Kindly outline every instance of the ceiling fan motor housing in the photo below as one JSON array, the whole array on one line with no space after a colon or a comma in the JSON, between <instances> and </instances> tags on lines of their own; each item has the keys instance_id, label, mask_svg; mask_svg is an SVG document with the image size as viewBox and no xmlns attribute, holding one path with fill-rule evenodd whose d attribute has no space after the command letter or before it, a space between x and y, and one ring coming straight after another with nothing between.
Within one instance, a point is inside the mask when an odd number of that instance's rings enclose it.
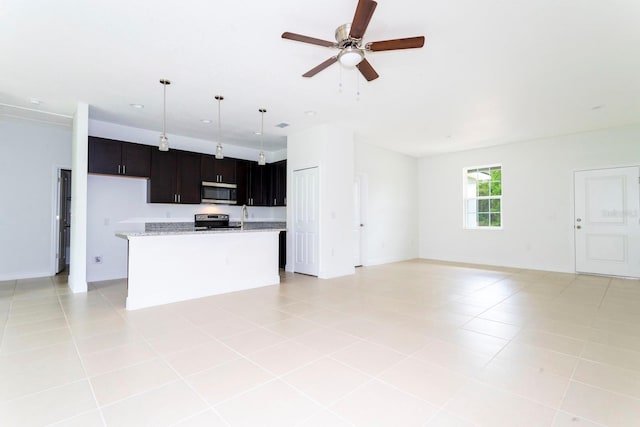
<instances>
[{"instance_id":1,"label":"ceiling fan motor housing","mask_svg":"<svg viewBox=\"0 0 640 427\"><path fill-rule=\"evenodd\" d=\"M335 38L337 42L339 47L343 47L343 43L350 42L356 42L360 40L350 38L351 23L347 23L342 25L335 30Z\"/></svg>"}]
</instances>

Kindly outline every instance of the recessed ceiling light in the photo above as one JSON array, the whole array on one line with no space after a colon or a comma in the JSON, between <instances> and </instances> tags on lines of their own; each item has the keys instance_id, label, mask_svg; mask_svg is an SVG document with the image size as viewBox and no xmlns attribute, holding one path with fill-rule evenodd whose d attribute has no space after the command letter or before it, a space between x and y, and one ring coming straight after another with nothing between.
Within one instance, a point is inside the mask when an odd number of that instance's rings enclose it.
<instances>
[{"instance_id":1,"label":"recessed ceiling light","mask_svg":"<svg viewBox=\"0 0 640 427\"><path fill-rule=\"evenodd\" d=\"M205 124L209 124L212 123L212 120L208 119L202 119L201 122Z\"/></svg>"},{"instance_id":2,"label":"recessed ceiling light","mask_svg":"<svg viewBox=\"0 0 640 427\"><path fill-rule=\"evenodd\" d=\"M312 110L307 110L309 111L305 111L304 114L308 116L313 116L317 114L317 112Z\"/></svg>"},{"instance_id":3,"label":"recessed ceiling light","mask_svg":"<svg viewBox=\"0 0 640 427\"><path fill-rule=\"evenodd\" d=\"M136 103L132 103L129 105L133 108L138 109L143 109L145 105Z\"/></svg>"},{"instance_id":4,"label":"recessed ceiling light","mask_svg":"<svg viewBox=\"0 0 640 427\"><path fill-rule=\"evenodd\" d=\"M260 134L261 136L261 132L259 131L255 131L254 134L259 136Z\"/></svg>"},{"instance_id":5,"label":"recessed ceiling light","mask_svg":"<svg viewBox=\"0 0 640 427\"><path fill-rule=\"evenodd\" d=\"M40 105L42 103L39 99L35 98L30 98L29 101L31 104L36 105Z\"/></svg>"}]
</instances>

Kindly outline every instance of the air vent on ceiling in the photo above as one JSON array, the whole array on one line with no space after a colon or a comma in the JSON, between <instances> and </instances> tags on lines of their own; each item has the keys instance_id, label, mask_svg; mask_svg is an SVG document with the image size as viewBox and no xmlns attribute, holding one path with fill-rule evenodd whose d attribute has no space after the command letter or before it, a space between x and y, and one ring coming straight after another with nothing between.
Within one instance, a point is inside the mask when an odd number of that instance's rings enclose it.
<instances>
[{"instance_id":1,"label":"air vent on ceiling","mask_svg":"<svg viewBox=\"0 0 640 427\"><path fill-rule=\"evenodd\" d=\"M289 126L289 124L287 123L281 122L283 123L280 123L276 125L275 126L275 127L284 128Z\"/></svg>"}]
</instances>

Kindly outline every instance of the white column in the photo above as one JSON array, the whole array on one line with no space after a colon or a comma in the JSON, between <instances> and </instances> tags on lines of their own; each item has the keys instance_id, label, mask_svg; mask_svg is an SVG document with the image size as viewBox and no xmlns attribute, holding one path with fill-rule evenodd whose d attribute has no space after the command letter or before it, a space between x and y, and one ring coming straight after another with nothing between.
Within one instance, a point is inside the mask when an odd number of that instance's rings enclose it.
<instances>
[{"instance_id":1,"label":"white column","mask_svg":"<svg viewBox=\"0 0 640 427\"><path fill-rule=\"evenodd\" d=\"M87 234L87 190L88 168L88 142L89 108L88 104L79 102L73 120L72 151L72 189L71 212L71 236L69 287L74 293L87 292L86 270Z\"/></svg>"}]
</instances>

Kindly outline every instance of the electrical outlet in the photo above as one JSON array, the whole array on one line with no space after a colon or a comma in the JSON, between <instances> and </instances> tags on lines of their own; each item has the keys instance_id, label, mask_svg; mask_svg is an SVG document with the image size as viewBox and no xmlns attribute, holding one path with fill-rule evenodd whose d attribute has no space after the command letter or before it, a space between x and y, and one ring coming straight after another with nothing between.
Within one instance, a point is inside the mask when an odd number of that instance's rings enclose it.
<instances>
[{"instance_id":1,"label":"electrical outlet","mask_svg":"<svg viewBox=\"0 0 640 427\"><path fill-rule=\"evenodd\" d=\"M103 263L102 262L102 256L100 255L94 257L94 263L99 264Z\"/></svg>"}]
</instances>

